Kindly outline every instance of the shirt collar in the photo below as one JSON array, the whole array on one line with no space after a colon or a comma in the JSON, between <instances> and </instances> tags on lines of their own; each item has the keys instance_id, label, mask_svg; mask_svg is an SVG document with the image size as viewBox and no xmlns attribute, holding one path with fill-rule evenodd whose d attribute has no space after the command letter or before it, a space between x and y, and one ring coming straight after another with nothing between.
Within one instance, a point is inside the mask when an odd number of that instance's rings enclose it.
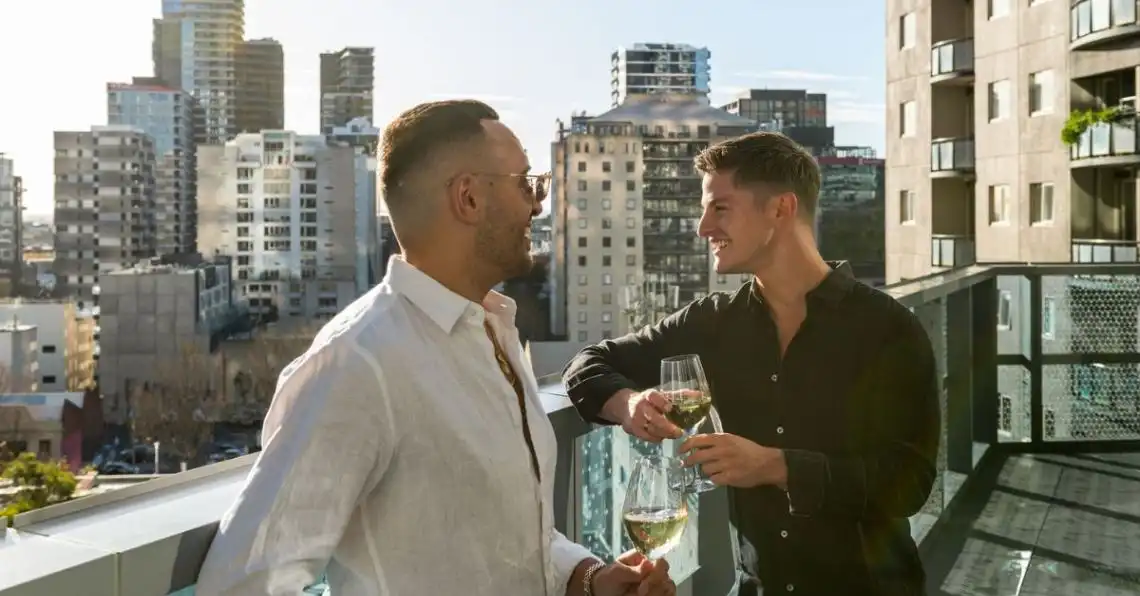
<instances>
[{"instance_id":1,"label":"shirt collar","mask_svg":"<svg viewBox=\"0 0 1140 596\"><path fill-rule=\"evenodd\" d=\"M488 293L481 304L477 304L445 287L436 280L410 264L400 255L395 255L390 258L384 282L395 292L404 296L445 332L450 334L460 320L466 319L477 325L483 325L485 314L489 314L506 328L514 328L517 305L512 299L498 292L492 291Z\"/></svg>"},{"instance_id":2,"label":"shirt collar","mask_svg":"<svg viewBox=\"0 0 1140 596\"><path fill-rule=\"evenodd\" d=\"M806 297L809 302L820 302L831 305L838 305L855 284L853 269L848 261L828 261L827 264L831 267L831 271L816 287L809 291ZM763 304L763 299L756 284L755 278L753 278L751 295L756 302Z\"/></svg>"}]
</instances>

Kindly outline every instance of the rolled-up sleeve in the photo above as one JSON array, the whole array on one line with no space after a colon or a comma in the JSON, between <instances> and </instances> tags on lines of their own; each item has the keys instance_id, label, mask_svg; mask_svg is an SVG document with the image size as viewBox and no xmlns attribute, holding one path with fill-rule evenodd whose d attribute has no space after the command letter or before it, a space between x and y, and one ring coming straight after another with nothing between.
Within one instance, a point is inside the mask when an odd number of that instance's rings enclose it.
<instances>
[{"instance_id":1,"label":"rolled-up sleeve","mask_svg":"<svg viewBox=\"0 0 1140 596\"><path fill-rule=\"evenodd\" d=\"M240 596L294 596L320 576L337 546L350 519L364 495L376 485L390 461L396 434L382 375L376 360L360 349L353 338L334 337L320 346L315 346L283 372L262 430L263 448L233 506L224 517L198 577L197 594Z\"/></svg>"},{"instance_id":2,"label":"rolled-up sleeve","mask_svg":"<svg viewBox=\"0 0 1140 596\"><path fill-rule=\"evenodd\" d=\"M584 559L599 559L596 555L592 554L587 548L572 541L560 532L554 529L551 541L551 562L554 569L554 585L566 588L575 569Z\"/></svg>"}]
</instances>

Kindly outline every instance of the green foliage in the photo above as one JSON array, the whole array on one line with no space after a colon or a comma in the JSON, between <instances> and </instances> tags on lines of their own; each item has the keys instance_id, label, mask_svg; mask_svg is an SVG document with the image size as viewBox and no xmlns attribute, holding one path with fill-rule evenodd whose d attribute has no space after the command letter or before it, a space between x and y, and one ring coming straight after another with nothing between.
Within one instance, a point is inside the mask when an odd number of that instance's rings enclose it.
<instances>
[{"instance_id":1,"label":"green foliage","mask_svg":"<svg viewBox=\"0 0 1140 596\"><path fill-rule=\"evenodd\" d=\"M33 453L22 453L4 467L1 477L11 481L19 490L15 497L0 510L0 518L6 519L6 523L10 526L15 515L71 499L77 487L77 481L74 475L58 462L45 462L38 460Z\"/></svg>"},{"instance_id":2,"label":"green foliage","mask_svg":"<svg viewBox=\"0 0 1140 596\"><path fill-rule=\"evenodd\" d=\"M1081 135L1090 127L1099 124L1117 122L1135 117L1135 110L1128 107L1114 107L1095 109L1075 110L1070 113L1061 131L1061 141L1068 146L1076 144L1079 140Z\"/></svg>"}]
</instances>

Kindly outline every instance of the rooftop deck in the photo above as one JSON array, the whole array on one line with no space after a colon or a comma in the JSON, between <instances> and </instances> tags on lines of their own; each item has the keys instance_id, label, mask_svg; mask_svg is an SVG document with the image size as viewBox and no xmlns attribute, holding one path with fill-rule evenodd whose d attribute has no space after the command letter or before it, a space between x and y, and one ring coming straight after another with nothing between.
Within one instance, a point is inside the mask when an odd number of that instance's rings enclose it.
<instances>
[{"instance_id":1,"label":"rooftop deck","mask_svg":"<svg viewBox=\"0 0 1140 596\"><path fill-rule=\"evenodd\" d=\"M1140 264L972 266L897 285L886 290L918 313L931 336L941 373L944 428L939 480L925 509L911 520L930 576L929 593L963 595L1140 594ZM189 594L217 522L236 494L254 456L248 456L21 515L0 547L0 596L79 594L94 596ZM626 548L617 514L631 463L644 447L613 428L593 428L579 420L556 383L544 386L543 403L559 437L559 475L556 481L556 525L603 556ZM716 490L701 497L683 546L669 556L682 594L727 595L734 579L725 494Z\"/></svg>"}]
</instances>

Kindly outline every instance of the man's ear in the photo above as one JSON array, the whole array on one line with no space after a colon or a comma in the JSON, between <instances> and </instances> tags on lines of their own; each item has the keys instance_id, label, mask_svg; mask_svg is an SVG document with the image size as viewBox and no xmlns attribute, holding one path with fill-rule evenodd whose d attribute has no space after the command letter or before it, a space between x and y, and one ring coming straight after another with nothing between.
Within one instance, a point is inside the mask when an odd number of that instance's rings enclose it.
<instances>
[{"instance_id":1,"label":"man's ear","mask_svg":"<svg viewBox=\"0 0 1140 596\"><path fill-rule=\"evenodd\" d=\"M475 225L481 221L486 207L484 203L483 196L479 191L479 181L477 177L470 174L461 174L454 178L448 188L447 197L448 209L458 221L471 225Z\"/></svg>"}]
</instances>

